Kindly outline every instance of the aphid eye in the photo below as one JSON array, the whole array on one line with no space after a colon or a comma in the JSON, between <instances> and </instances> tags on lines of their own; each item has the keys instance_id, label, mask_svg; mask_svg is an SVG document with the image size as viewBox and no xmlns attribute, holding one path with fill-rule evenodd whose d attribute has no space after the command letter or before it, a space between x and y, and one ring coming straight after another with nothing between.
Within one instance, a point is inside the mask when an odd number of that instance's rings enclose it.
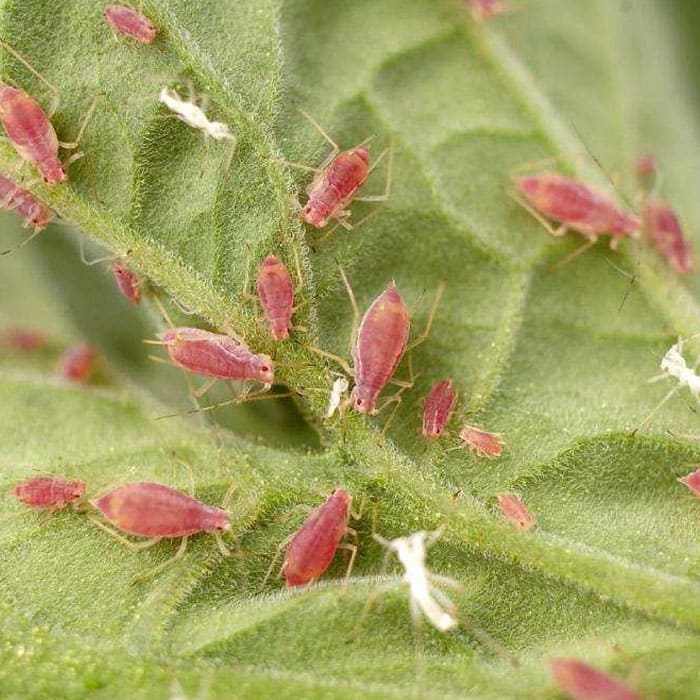
<instances>
[{"instance_id":1,"label":"aphid eye","mask_svg":"<svg viewBox=\"0 0 700 700\"><path fill-rule=\"evenodd\" d=\"M263 372L267 372L270 371L270 368L266 365L261 368Z\"/></svg>"}]
</instances>

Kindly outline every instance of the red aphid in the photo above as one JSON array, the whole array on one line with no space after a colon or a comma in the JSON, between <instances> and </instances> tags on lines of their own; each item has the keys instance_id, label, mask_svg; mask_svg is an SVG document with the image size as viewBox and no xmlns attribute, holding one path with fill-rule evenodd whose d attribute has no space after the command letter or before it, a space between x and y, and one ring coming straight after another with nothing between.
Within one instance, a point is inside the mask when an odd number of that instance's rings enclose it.
<instances>
[{"instance_id":1,"label":"red aphid","mask_svg":"<svg viewBox=\"0 0 700 700\"><path fill-rule=\"evenodd\" d=\"M626 684L612 676L589 665L575 658L555 658L550 660L550 669L559 688L567 693L575 700L642 700L641 696L631 690Z\"/></svg>"},{"instance_id":2,"label":"red aphid","mask_svg":"<svg viewBox=\"0 0 700 700\"><path fill-rule=\"evenodd\" d=\"M3 343L12 348L23 351L32 351L40 349L46 345L46 336L42 333L17 327L11 327L4 330L0 333L0 337Z\"/></svg>"},{"instance_id":3,"label":"red aphid","mask_svg":"<svg viewBox=\"0 0 700 700\"><path fill-rule=\"evenodd\" d=\"M294 291L291 277L287 268L275 255L269 255L262 263L258 273L257 282L257 290L259 299L270 327L273 339L278 341L286 339L289 334L294 301Z\"/></svg>"},{"instance_id":4,"label":"red aphid","mask_svg":"<svg viewBox=\"0 0 700 700\"><path fill-rule=\"evenodd\" d=\"M167 486L152 482L137 482L118 487L95 499L89 501L106 519L120 530L132 535L153 538L179 538L202 532L216 534L231 528L231 520L229 512L220 508L207 505L196 499Z\"/></svg>"},{"instance_id":5,"label":"red aphid","mask_svg":"<svg viewBox=\"0 0 700 700\"><path fill-rule=\"evenodd\" d=\"M531 207L542 215L578 232L591 240L595 240L602 234L611 234L613 247L623 237L638 237L641 227L641 222L638 217L620 208L606 195L593 189L582 183L554 172L543 172L538 174L516 177L514 183L521 195L525 197Z\"/></svg>"},{"instance_id":6,"label":"red aphid","mask_svg":"<svg viewBox=\"0 0 700 700\"><path fill-rule=\"evenodd\" d=\"M402 358L407 345L410 329L410 317L406 306L393 281L372 303L363 317L358 330L356 343L353 352L353 372L355 383L351 396L354 408L360 413L375 413L377 397L392 377Z\"/></svg>"},{"instance_id":7,"label":"red aphid","mask_svg":"<svg viewBox=\"0 0 700 700\"><path fill-rule=\"evenodd\" d=\"M171 360L176 364L189 372L229 380L247 380L259 382L268 388L274 383L274 366L271 358L267 355L254 353L244 344L226 335L218 334L195 328L180 327L170 329L160 334L160 339L166 347Z\"/></svg>"},{"instance_id":8,"label":"red aphid","mask_svg":"<svg viewBox=\"0 0 700 700\"><path fill-rule=\"evenodd\" d=\"M336 218L343 212L367 179L370 173L369 162L369 149L364 146L342 152L333 157L329 164L322 172L318 173L307 188L308 200L301 210L301 217L303 221L317 228L324 228L331 218Z\"/></svg>"},{"instance_id":9,"label":"red aphid","mask_svg":"<svg viewBox=\"0 0 700 700\"><path fill-rule=\"evenodd\" d=\"M523 530L530 530L536 525L536 520L519 497L513 494L499 494L497 497L498 506L501 512L507 519L518 527Z\"/></svg>"},{"instance_id":10,"label":"red aphid","mask_svg":"<svg viewBox=\"0 0 700 700\"><path fill-rule=\"evenodd\" d=\"M643 215L644 229L659 253L666 259L671 267L679 274L686 274L694 271L694 264L691 244L685 237L677 216L671 206L660 200L652 200L646 204Z\"/></svg>"},{"instance_id":11,"label":"red aphid","mask_svg":"<svg viewBox=\"0 0 700 700\"><path fill-rule=\"evenodd\" d=\"M137 277L135 275L123 261L116 261L112 264L111 269L117 284L118 289L127 300L134 304L138 304L141 299L141 291Z\"/></svg>"},{"instance_id":12,"label":"red aphid","mask_svg":"<svg viewBox=\"0 0 700 700\"><path fill-rule=\"evenodd\" d=\"M679 478L678 481L682 483L692 491L694 495L700 497L700 468L699 468L685 476Z\"/></svg>"},{"instance_id":13,"label":"red aphid","mask_svg":"<svg viewBox=\"0 0 700 700\"><path fill-rule=\"evenodd\" d=\"M22 159L34 165L40 172L46 185L54 185L65 181L67 177L65 170L58 156L59 142L54 128L41 106L23 90L0 82L0 119L8 139Z\"/></svg>"},{"instance_id":14,"label":"red aphid","mask_svg":"<svg viewBox=\"0 0 700 700\"><path fill-rule=\"evenodd\" d=\"M32 477L16 485L12 492L16 498L32 508L51 511L60 509L81 499L85 495L86 483L80 480L66 480L54 477Z\"/></svg>"},{"instance_id":15,"label":"red aphid","mask_svg":"<svg viewBox=\"0 0 700 700\"><path fill-rule=\"evenodd\" d=\"M498 435L467 424L463 426L459 434L460 440L468 447L481 456L492 458L500 457L503 447L503 443Z\"/></svg>"},{"instance_id":16,"label":"red aphid","mask_svg":"<svg viewBox=\"0 0 700 700\"><path fill-rule=\"evenodd\" d=\"M509 13L511 10L509 3L504 0L467 0L474 18L478 21L484 21L496 16Z\"/></svg>"},{"instance_id":17,"label":"red aphid","mask_svg":"<svg viewBox=\"0 0 700 700\"><path fill-rule=\"evenodd\" d=\"M323 504L310 514L292 538L287 548L282 570L287 586L302 586L320 577L329 567L344 535L348 532L347 524L350 513L352 498L348 492L336 487Z\"/></svg>"},{"instance_id":18,"label":"red aphid","mask_svg":"<svg viewBox=\"0 0 700 700\"><path fill-rule=\"evenodd\" d=\"M97 359L96 354L92 347L86 343L80 343L68 349L64 355L61 362L61 373L64 378L71 381L80 382L86 381L94 371Z\"/></svg>"},{"instance_id":19,"label":"red aphid","mask_svg":"<svg viewBox=\"0 0 700 700\"><path fill-rule=\"evenodd\" d=\"M0 207L9 211L13 211L23 219L27 227L32 226L36 232L44 229L53 218L53 212L30 192L20 188L9 178L4 175L0 174Z\"/></svg>"},{"instance_id":20,"label":"red aphid","mask_svg":"<svg viewBox=\"0 0 700 700\"><path fill-rule=\"evenodd\" d=\"M443 380L436 383L431 390L425 401L422 433L425 438L439 438L442 434L445 427L452 415L457 399L457 395L452 385L451 380Z\"/></svg>"},{"instance_id":21,"label":"red aphid","mask_svg":"<svg viewBox=\"0 0 700 700\"><path fill-rule=\"evenodd\" d=\"M126 6L116 4L112 4L105 7L103 13L105 20L115 32L128 36L144 44L151 44L154 40L156 36L156 30L153 24L145 17L131 8Z\"/></svg>"},{"instance_id":22,"label":"red aphid","mask_svg":"<svg viewBox=\"0 0 700 700\"><path fill-rule=\"evenodd\" d=\"M646 154L639 158L636 165L636 173L637 179L640 185L644 190L649 191L653 189L658 173L658 163L656 157L650 154Z\"/></svg>"}]
</instances>

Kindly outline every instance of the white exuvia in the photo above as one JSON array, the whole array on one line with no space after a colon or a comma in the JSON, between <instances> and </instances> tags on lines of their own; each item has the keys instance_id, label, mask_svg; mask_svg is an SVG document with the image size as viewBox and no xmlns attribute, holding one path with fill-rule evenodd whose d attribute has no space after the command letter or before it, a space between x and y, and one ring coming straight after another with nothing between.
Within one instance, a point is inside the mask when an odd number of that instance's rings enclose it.
<instances>
[{"instance_id":1,"label":"white exuvia","mask_svg":"<svg viewBox=\"0 0 700 700\"><path fill-rule=\"evenodd\" d=\"M165 105L181 120L193 128L203 131L206 135L218 141L227 139L236 141L227 124L208 120L202 108L193 101L185 100L173 90L164 87L159 94L159 101Z\"/></svg>"},{"instance_id":2,"label":"white exuvia","mask_svg":"<svg viewBox=\"0 0 700 700\"><path fill-rule=\"evenodd\" d=\"M340 377L335 380L333 384L326 415L327 419L332 417L336 411L340 406L341 402L349 387L349 381L344 377Z\"/></svg>"},{"instance_id":3,"label":"white exuvia","mask_svg":"<svg viewBox=\"0 0 700 700\"><path fill-rule=\"evenodd\" d=\"M682 341L680 341L671 347L664 356L661 362L660 367L663 373L678 380L679 387L687 386L690 391L696 398L700 398L700 378L693 369L689 368L686 361L682 354Z\"/></svg>"},{"instance_id":4,"label":"white exuvia","mask_svg":"<svg viewBox=\"0 0 700 700\"><path fill-rule=\"evenodd\" d=\"M419 617L421 613L440 631L445 632L457 626L456 609L453 603L434 585L434 581L457 587L457 582L445 577L437 576L426 569L425 562L427 549L438 539L442 532L438 530L434 532L419 531L405 537L388 540L375 534L374 538L395 554L404 568L404 581L409 585L409 600L412 617Z\"/></svg>"}]
</instances>

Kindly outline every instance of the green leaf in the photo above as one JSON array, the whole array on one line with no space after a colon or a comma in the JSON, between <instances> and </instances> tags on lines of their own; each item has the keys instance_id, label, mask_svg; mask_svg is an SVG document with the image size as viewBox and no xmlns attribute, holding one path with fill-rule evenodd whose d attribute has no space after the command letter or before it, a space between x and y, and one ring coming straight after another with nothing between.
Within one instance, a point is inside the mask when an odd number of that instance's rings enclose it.
<instances>
[{"instance_id":1,"label":"green leaf","mask_svg":"<svg viewBox=\"0 0 700 700\"><path fill-rule=\"evenodd\" d=\"M8 660L0 671L0 689L9 697L166 697L174 678L194 697L201 681L212 697L406 697L531 697L553 692L546 664L551 655L577 655L623 676L640 666L639 692L652 697L697 698L695 675L700 617L697 557L697 506L676 481L700 452L680 435L696 431L695 403L683 393L666 405L645 435L629 435L669 387L646 384L674 337L698 330L697 280L678 280L644 244L627 243L618 254L600 244L565 267L550 269L580 241L552 239L507 197L508 173L522 162L552 155L566 171L611 188L604 171L626 175L638 150L653 149L661 156L665 190L691 228L700 218L691 187L699 125L697 90L676 48L693 42L684 3L532 0L511 16L480 28L457 0L226 3L150 0L143 5L161 33L152 48L112 39L94 2L26 0L5 5L0 32L61 90L63 98L54 122L62 139L69 139L94 94L103 93L66 187L30 186L55 209L117 255L127 255L137 271L208 325L244 336L257 351L274 353L280 380L296 392L298 408L323 445L312 452L291 447L273 413L265 430L233 422L231 432L185 420L153 421L168 400L144 357L117 358L102 319L75 310L83 334L101 339L114 371L112 389L74 389L8 360L0 380L4 489L35 466L86 477L93 491L136 474L186 489L187 475L175 457L192 463L197 496L216 504L232 479L240 485L233 510L243 557L223 562L207 537L195 538L186 557L154 579L134 586L133 579L174 553L173 544L130 555L76 513L14 518L0 527L3 642ZM452 636L425 627L412 633L404 587L372 538L372 516L359 522L359 558L347 591L341 585L341 556L318 587L292 593L260 588L277 546L302 521L294 506L315 504L338 483L372 504L380 533L392 537L446 523L446 533L430 553L430 569L458 580L464 589L452 594L466 623ZM378 432L386 417L322 420L333 376L309 345L346 355L352 315L335 261L341 262L364 309L392 277L414 310L413 333L419 334L440 281L447 283L429 341L412 353L417 385L406 395L383 443ZM393 189L379 216L351 233L340 230L311 249L317 232L303 230L290 202L309 180L282 161L320 163L328 146L297 111L311 113L344 148L373 135L372 154L393 147ZM257 261L270 251L300 262L304 278L294 340L273 346L243 285ZM229 123L239 141L229 169L227 144L211 143L165 114L155 101L160 88L188 81L211 97L210 117ZM419 435L422 400L433 381L452 376L461 396L450 437L428 445ZM447 451L464 419L505 435L506 456L486 463L467 451ZM516 490L539 519L536 532L518 532L496 514L495 495ZM42 285L74 265L55 245L33 267L17 254L16 286L32 272ZM11 78L48 104L48 92L15 61L6 61ZM84 299L104 298L105 281L73 271ZM494 653L474 628L485 630L519 662L518 669ZM27 176L9 145L0 145L0 168ZM377 575L386 590L358 629ZM40 287L34 303L18 298L14 317L44 305ZM145 315L128 327L141 337L156 323ZM381 192L387 171L379 167L366 191ZM355 203L353 221L370 212L368 205ZM257 433L262 444L249 444L237 433ZM60 297L70 300L71 284L62 279ZM628 177L621 196L634 194Z\"/></svg>"}]
</instances>

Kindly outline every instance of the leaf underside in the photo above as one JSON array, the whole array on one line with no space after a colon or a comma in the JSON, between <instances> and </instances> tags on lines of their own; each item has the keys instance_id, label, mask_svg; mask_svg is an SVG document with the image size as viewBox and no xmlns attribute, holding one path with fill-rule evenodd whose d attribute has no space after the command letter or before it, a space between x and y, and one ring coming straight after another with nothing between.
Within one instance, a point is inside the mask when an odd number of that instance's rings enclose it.
<instances>
[{"instance_id":1,"label":"leaf underside","mask_svg":"<svg viewBox=\"0 0 700 700\"><path fill-rule=\"evenodd\" d=\"M636 195L629 171L636 155L651 148L663 164L663 194L675 203L689 231L700 228L700 211L691 186L700 144L692 23L698 12L681 1L529 0L518 11L483 28L473 23L460 0L145 1L142 8L160 30L153 47L114 38L101 19L101 4L85 0L9 0L1 5L0 33L61 91L54 123L61 139L70 141L92 97L101 94L67 185L47 190L7 144L0 142L0 169L22 179L82 234L54 225L31 247L1 261L2 324L28 322L47 330L51 344L37 356L0 355L1 487L4 493L34 468L86 479L91 495L120 480L151 479L187 490L191 464L197 498L218 504L232 481L238 486L231 511L242 555L224 561L209 536L192 538L186 556L155 578L135 583L135 578L176 553L177 542L130 554L74 511L39 517L6 498L0 528L0 696L11 698L155 697L228 698L556 697L546 659L573 654L628 678L645 697L698 698L695 675L700 644L698 506L676 481L700 455L695 443L680 436L696 432L696 405L682 392L664 407L647 432L629 434L670 387L647 382L673 338L699 330L698 278L676 279L643 243L627 243L615 254L602 243L556 271L551 266L581 243L575 236L554 240L507 196L508 173L524 162L552 156L563 170L612 188L629 201ZM280 382L296 393L294 401L265 401L201 416L154 420L192 407L181 373L149 361L142 341L165 324L152 304L131 310L114 290L105 265L82 266L75 241L85 236L134 265L178 322L235 333L276 360ZM420 333L441 280L447 285L428 341L413 352L416 386L407 392L383 443L378 435L387 416L323 419L335 369L309 350L311 344L346 356L353 318L337 267L340 262L363 309L393 278L413 312L413 335ZM329 147L298 111L312 114L344 149L373 136L372 155L393 148L392 194L377 216L350 234L341 228L316 246L319 232L302 228L291 203L310 179L283 161L319 164ZM319 586L289 593L273 578L259 590L279 544L303 520L298 504L316 505L338 483L367 503L358 526L359 555L347 590L341 584L346 563L341 553ZM430 552L430 568L463 584L451 595L464 624L451 636L411 626L405 588L372 535L374 518L378 532L389 538L446 523L446 533ZM301 264L303 282L292 340L274 346L245 285L260 258L271 252ZM228 169L229 144L209 141L166 114L155 98L164 85L186 94L190 83L211 99L207 115L229 124L239 140ZM105 360L99 385L75 388L53 378L57 353L80 336L98 345ZM449 435L435 445L420 437L422 400L435 380L452 377L461 397ZM449 451L462 420L502 433L507 447L501 460L485 461L466 450ZM523 534L496 515L495 495L516 491L538 518L537 530ZM48 106L51 94L14 59L4 59L5 75ZM482 643L476 629L485 630L518 661L517 667ZM380 164L365 190L379 195L388 172ZM352 220L370 213L372 204L355 203ZM360 626L366 600L381 592ZM203 402L230 397L225 386ZM23 236L2 220L8 239Z\"/></svg>"}]
</instances>

